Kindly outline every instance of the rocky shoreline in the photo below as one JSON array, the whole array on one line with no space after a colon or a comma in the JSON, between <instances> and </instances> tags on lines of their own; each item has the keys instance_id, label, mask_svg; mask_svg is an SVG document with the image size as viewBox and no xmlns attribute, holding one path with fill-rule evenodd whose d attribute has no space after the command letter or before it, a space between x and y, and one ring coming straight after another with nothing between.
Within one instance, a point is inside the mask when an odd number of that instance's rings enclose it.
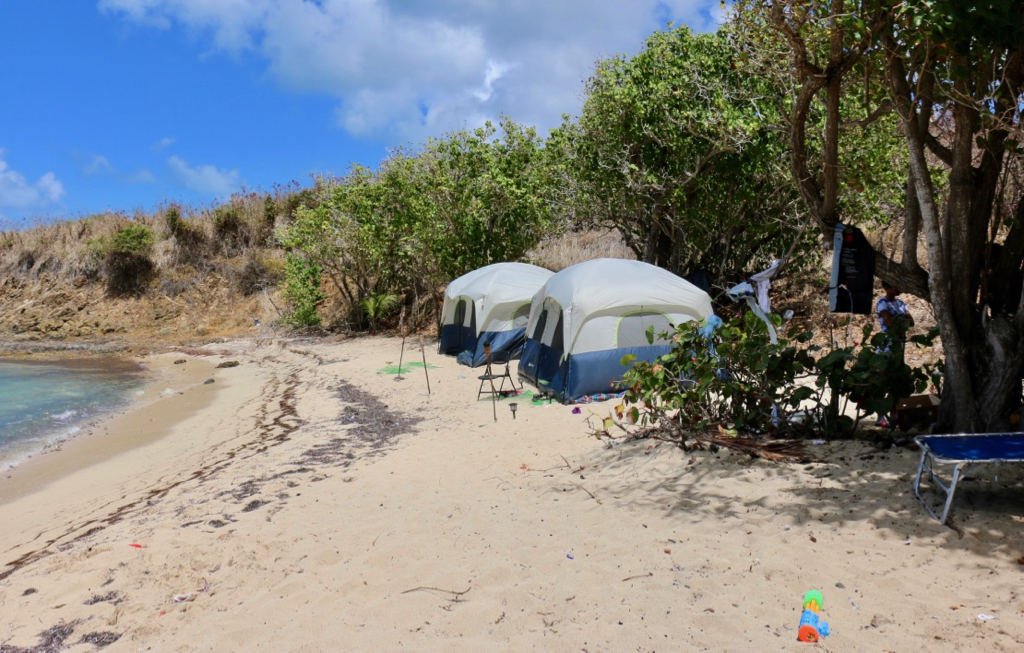
<instances>
[{"instance_id":1,"label":"rocky shoreline","mask_svg":"<svg viewBox=\"0 0 1024 653\"><path fill-rule=\"evenodd\" d=\"M0 357L9 358L16 358L41 354L59 357L100 354L116 354L128 352L131 347L126 341L119 340L92 342L88 341L76 342L49 341L45 340L37 341L18 341L0 340Z\"/></svg>"}]
</instances>

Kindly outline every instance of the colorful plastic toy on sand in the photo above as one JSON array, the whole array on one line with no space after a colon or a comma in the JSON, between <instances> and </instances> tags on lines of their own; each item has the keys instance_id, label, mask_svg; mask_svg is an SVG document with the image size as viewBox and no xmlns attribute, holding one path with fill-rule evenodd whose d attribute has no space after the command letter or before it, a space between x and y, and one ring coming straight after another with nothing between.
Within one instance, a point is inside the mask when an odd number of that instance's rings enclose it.
<instances>
[{"instance_id":1,"label":"colorful plastic toy on sand","mask_svg":"<svg viewBox=\"0 0 1024 653\"><path fill-rule=\"evenodd\" d=\"M829 635L829 624L820 620L820 613L823 603L822 594L816 590L810 590L805 596L803 602L803 610L798 631L798 641L814 643Z\"/></svg>"}]
</instances>

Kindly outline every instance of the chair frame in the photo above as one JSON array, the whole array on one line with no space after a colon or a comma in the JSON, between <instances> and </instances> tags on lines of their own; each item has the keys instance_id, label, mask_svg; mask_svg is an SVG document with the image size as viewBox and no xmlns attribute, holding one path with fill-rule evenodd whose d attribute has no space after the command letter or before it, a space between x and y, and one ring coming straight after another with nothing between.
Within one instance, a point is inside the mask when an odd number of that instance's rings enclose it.
<instances>
[{"instance_id":1,"label":"chair frame","mask_svg":"<svg viewBox=\"0 0 1024 653\"><path fill-rule=\"evenodd\" d=\"M950 511L958 484L972 467L988 464L998 466L1004 463L1017 462L1024 462L1024 460L1017 458L951 458L935 453L929 445L928 440L943 438L954 438L963 440L976 437L1010 436L1020 438L1022 433L1014 433L990 434L957 434L918 436L914 440L922 450L917 471L913 485L914 494L932 517L939 520L940 524L946 524L949 517ZM926 472L930 481L947 496L940 516L924 498L920 490L921 479ZM952 476L947 484L937 474L935 468L936 464L954 464Z\"/></svg>"},{"instance_id":2,"label":"chair frame","mask_svg":"<svg viewBox=\"0 0 1024 653\"><path fill-rule=\"evenodd\" d=\"M486 365L484 374L477 377L480 379L480 385L478 391L477 400L479 401L482 395L487 394L497 397L501 396L504 391L504 385L506 378L510 383L513 391L518 390L510 371L510 366L511 356L506 352L501 352L492 354L491 345L487 342L484 347ZM506 365L503 372L499 374L493 372L492 367L492 363L502 364L502 362ZM501 379L500 385L495 389L494 380ZM486 383L490 383L490 390L484 388ZM496 360L494 359L501 356L501 359Z\"/></svg>"}]
</instances>

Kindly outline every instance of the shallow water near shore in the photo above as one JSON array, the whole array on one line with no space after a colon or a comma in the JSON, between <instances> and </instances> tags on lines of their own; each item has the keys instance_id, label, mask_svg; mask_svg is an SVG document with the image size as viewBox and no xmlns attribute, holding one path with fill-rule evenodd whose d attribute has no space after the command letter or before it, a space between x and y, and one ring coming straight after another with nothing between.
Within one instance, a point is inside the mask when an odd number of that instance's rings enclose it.
<instances>
[{"instance_id":1,"label":"shallow water near shore","mask_svg":"<svg viewBox=\"0 0 1024 653\"><path fill-rule=\"evenodd\" d=\"M9 468L62 440L75 435L92 419L127 405L145 381L144 370L137 364L119 359L42 361L0 360L0 469Z\"/></svg>"}]
</instances>

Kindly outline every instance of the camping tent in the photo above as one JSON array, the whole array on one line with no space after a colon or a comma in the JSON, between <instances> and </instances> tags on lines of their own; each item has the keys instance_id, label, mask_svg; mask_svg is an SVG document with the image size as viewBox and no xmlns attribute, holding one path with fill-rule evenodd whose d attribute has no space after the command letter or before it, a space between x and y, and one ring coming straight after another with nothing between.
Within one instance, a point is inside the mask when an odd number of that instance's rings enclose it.
<instances>
[{"instance_id":1,"label":"camping tent","mask_svg":"<svg viewBox=\"0 0 1024 653\"><path fill-rule=\"evenodd\" d=\"M682 278L648 263L618 259L596 259L569 267L552 276L533 298L526 342L519 365L519 377L567 402L588 395L613 392L626 369L620 362L624 354L635 354L638 360L652 361L670 350L670 344L656 335L671 331L670 325L706 318L714 313L708 294ZM653 346L647 342L646 332L652 326L656 337Z\"/></svg>"},{"instance_id":2,"label":"camping tent","mask_svg":"<svg viewBox=\"0 0 1024 653\"><path fill-rule=\"evenodd\" d=\"M452 281L446 289L443 304L439 353L457 355L465 351L473 352L472 366L479 366L485 362L484 343L491 343L492 352L508 352L512 358L519 355L525 338L525 328L528 320L532 297L553 273L538 266L521 263L498 263L475 270Z\"/></svg>"}]
</instances>

